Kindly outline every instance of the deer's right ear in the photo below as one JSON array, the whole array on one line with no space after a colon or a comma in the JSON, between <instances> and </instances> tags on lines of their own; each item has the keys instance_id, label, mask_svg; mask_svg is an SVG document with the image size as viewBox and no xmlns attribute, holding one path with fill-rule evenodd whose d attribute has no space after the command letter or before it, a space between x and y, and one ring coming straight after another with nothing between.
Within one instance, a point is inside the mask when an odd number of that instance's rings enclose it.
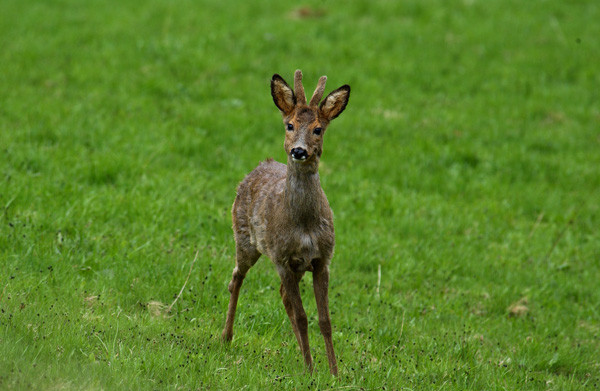
<instances>
[{"instance_id":1,"label":"deer's right ear","mask_svg":"<svg viewBox=\"0 0 600 391\"><path fill-rule=\"evenodd\" d=\"M328 121L332 120L338 116L343 112L347 105L349 99L350 93L350 85L344 85L339 88L333 91L321 102L320 107L321 113Z\"/></svg>"},{"instance_id":2,"label":"deer's right ear","mask_svg":"<svg viewBox=\"0 0 600 391\"><path fill-rule=\"evenodd\" d=\"M279 74L274 74L271 81L271 92L275 105L281 110L283 114L287 115L292 112L296 104L296 98L293 91Z\"/></svg>"}]
</instances>

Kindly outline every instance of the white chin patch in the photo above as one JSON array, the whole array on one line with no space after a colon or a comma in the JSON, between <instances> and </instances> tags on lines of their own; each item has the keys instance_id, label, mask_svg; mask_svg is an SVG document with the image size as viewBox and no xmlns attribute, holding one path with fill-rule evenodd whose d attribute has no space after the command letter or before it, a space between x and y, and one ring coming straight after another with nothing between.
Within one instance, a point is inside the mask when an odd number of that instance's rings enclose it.
<instances>
[{"instance_id":1,"label":"white chin patch","mask_svg":"<svg viewBox=\"0 0 600 391\"><path fill-rule=\"evenodd\" d=\"M303 156L304 157L300 158L299 159L292 156L292 159L295 161L305 161L307 158Z\"/></svg>"}]
</instances>

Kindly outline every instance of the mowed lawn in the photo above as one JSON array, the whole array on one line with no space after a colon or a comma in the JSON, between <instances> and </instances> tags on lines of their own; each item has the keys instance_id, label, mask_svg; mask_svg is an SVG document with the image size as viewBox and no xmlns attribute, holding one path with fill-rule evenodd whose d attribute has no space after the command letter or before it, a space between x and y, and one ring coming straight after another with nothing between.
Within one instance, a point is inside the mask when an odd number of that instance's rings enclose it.
<instances>
[{"instance_id":1,"label":"mowed lawn","mask_svg":"<svg viewBox=\"0 0 600 391\"><path fill-rule=\"evenodd\" d=\"M414 390L592 390L600 388L600 9L599 1L434 0L378 1L150 1L1 0L0 13L0 390L239 390L243 389ZM335 216L337 249L331 265L330 304L340 377L330 377L308 272L301 284L316 372L308 375L279 296L279 278L267 257L250 271L242 288L232 344L219 341L229 297L227 287L235 261L230 212L238 181L267 156L285 162L283 123L270 95L269 80L277 72L290 82L297 68L303 69L306 90L312 92L320 75L328 75L327 93L345 83L353 87L348 108L327 130L320 174Z\"/></svg>"}]
</instances>

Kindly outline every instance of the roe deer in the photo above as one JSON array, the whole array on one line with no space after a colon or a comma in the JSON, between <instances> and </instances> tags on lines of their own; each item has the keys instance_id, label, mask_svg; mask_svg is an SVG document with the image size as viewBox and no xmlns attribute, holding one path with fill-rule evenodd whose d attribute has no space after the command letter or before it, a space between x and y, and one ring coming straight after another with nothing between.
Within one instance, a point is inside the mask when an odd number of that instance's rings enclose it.
<instances>
[{"instance_id":1,"label":"roe deer","mask_svg":"<svg viewBox=\"0 0 600 391\"><path fill-rule=\"evenodd\" d=\"M318 166L322 151L323 137L330 122L344 111L350 95L350 87L345 85L333 91L319 104L324 93L326 77L322 76L308 105L305 96L301 70L296 70L293 91L279 74L272 75L271 92L275 104L281 111L286 132L284 145L287 156L287 166L271 159L261 163L239 184L232 210L233 228L236 245L236 264L228 288L231 293L226 322L222 336L225 341L231 341L233 334L233 325L240 288L247 272L263 254L269 257L275 265L281 279L280 294L307 367L310 372L313 365L307 333L307 318L302 302L298 283L306 271L313 272L313 284L318 312L320 330L324 338L330 371L335 376L338 371L332 341L332 334L328 300L329 265L334 249L334 236L333 215L319 179Z\"/></svg>"}]
</instances>

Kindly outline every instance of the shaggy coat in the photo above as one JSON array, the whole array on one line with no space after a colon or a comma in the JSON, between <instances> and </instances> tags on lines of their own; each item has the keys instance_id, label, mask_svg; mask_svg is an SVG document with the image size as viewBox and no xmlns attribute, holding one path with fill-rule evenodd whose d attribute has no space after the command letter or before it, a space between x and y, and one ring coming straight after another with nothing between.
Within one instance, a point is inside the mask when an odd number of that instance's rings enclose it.
<instances>
[{"instance_id":1,"label":"shaggy coat","mask_svg":"<svg viewBox=\"0 0 600 391\"><path fill-rule=\"evenodd\" d=\"M322 76L308 105L301 82L301 72L296 70L294 92L279 75L274 75L271 81L271 91L274 102L281 111L286 132L284 146L287 156L287 165L269 159L261 164L245 177L238 187L232 210L233 228L236 245L236 264L229 287L231 295L223 337L227 342L232 339L234 318L240 288L248 271L263 254L270 258L276 267L281 279L280 293L308 369L312 371L312 362L307 333L307 319L301 300L298 283L306 271L313 272L313 283L319 318L319 327L324 338L331 373L337 376L337 364L333 348L328 301L329 264L333 254L335 241L334 236L333 215L319 179L318 168L323 146L323 137L329 123L346 108L351 88L345 85L332 92L319 104L324 92L326 77Z\"/></svg>"}]
</instances>

